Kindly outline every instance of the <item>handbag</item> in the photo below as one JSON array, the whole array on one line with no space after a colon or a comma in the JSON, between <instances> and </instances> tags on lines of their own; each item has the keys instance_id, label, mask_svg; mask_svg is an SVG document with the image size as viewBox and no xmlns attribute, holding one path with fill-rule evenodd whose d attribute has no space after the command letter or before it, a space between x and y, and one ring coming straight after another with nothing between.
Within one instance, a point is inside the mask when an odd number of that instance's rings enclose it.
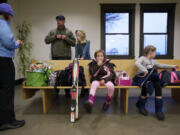
<instances>
[{"instance_id":1,"label":"handbag","mask_svg":"<svg viewBox=\"0 0 180 135\"><path fill-rule=\"evenodd\" d=\"M116 85L121 86L130 86L132 82L132 80L128 74L127 72L123 71L117 71L116 74L116 80L114 82Z\"/></svg>"}]
</instances>

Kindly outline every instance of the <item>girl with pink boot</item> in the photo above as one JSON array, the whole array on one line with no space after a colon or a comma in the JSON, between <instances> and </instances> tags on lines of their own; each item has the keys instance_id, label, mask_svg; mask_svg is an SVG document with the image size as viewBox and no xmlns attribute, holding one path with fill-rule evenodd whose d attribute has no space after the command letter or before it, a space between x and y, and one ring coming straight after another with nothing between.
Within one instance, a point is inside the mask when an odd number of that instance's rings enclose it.
<instances>
[{"instance_id":1,"label":"girl with pink boot","mask_svg":"<svg viewBox=\"0 0 180 135\"><path fill-rule=\"evenodd\" d=\"M114 92L114 85L113 83L116 77L114 70L115 65L112 63L110 63L110 60L106 58L105 54L103 50L97 50L94 55L94 59L89 64L89 70L91 77L91 86L88 99L84 105L85 108L88 113L91 113L94 104L95 98L96 89L100 86L106 86L108 90L105 103L103 105L103 110L106 111L109 107L110 103L111 103Z\"/></svg>"}]
</instances>

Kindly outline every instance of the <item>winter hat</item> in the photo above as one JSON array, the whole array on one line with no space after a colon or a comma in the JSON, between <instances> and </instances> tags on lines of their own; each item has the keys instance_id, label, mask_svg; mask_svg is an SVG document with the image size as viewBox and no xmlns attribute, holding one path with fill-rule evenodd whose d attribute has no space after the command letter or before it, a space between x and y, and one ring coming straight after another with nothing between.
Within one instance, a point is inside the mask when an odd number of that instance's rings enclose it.
<instances>
[{"instance_id":1,"label":"winter hat","mask_svg":"<svg viewBox=\"0 0 180 135\"><path fill-rule=\"evenodd\" d=\"M6 13L12 16L14 16L14 12L10 5L6 3L2 3L1 5L0 3L0 12L2 13Z\"/></svg>"}]
</instances>

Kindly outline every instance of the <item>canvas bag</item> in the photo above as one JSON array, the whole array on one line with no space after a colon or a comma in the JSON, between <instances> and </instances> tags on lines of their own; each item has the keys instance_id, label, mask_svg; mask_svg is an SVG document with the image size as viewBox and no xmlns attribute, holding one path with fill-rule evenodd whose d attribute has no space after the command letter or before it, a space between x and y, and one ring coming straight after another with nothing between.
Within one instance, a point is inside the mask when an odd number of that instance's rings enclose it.
<instances>
[{"instance_id":1,"label":"canvas bag","mask_svg":"<svg viewBox=\"0 0 180 135\"><path fill-rule=\"evenodd\" d=\"M27 74L26 86L47 86L48 85L49 73L50 75L49 71L43 72L34 72L28 71Z\"/></svg>"}]
</instances>

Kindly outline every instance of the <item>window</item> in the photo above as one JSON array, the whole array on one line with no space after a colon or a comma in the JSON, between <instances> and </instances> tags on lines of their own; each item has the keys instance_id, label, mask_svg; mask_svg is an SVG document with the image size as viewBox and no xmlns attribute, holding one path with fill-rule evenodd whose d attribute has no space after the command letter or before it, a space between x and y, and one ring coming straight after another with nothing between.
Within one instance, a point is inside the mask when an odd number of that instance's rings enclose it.
<instances>
[{"instance_id":1,"label":"window","mask_svg":"<svg viewBox=\"0 0 180 135\"><path fill-rule=\"evenodd\" d=\"M140 55L143 55L143 49L148 45L154 45L157 49L157 53L156 51L157 57L158 58L173 58L174 36L174 20L175 8L175 4L141 4L141 32L140 39L141 43L140 48Z\"/></svg>"},{"instance_id":2,"label":"window","mask_svg":"<svg viewBox=\"0 0 180 135\"><path fill-rule=\"evenodd\" d=\"M106 51L105 52L108 58L134 58L134 18L135 8L135 4L101 4L101 48Z\"/></svg>"}]
</instances>

